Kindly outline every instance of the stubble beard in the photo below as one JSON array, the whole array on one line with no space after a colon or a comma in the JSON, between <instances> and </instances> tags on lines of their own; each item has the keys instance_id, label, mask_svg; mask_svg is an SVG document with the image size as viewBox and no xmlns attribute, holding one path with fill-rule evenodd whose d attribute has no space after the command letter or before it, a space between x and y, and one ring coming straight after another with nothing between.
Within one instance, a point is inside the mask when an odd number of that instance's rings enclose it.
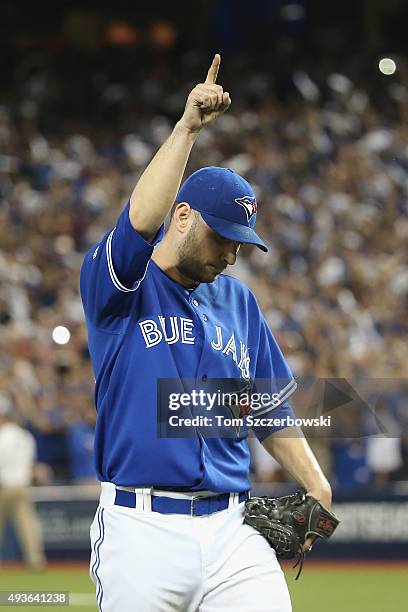
<instances>
[{"instance_id":1,"label":"stubble beard","mask_svg":"<svg viewBox=\"0 0 408 612\"><path fill-rule=\"evenodd\" d=\"M192 280L192 285L196 283L210 283L214 281L216 275L206 270L206 266L198 259L199 249L196 238L196 230L197 220L195 219L185 240L178 248L178 260L177 269L184 277Z\"/></svg>"}]
</instances>

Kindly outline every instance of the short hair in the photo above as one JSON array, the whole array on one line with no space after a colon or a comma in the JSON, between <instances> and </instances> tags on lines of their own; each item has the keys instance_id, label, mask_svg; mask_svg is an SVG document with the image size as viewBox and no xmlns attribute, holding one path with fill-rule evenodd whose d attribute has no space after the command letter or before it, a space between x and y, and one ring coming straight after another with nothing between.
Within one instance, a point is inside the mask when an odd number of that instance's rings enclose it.
<instances>
[{"instance_id":1,"label":"short hair","mask_svg":"<svg viewBox=\"0 0 408 612\"><path fill-rule=\"evenodd\" d=\"M165 227L165 232L167 233L168 229L169 230L176 208L179 203L179 202L176 201L172 206L166 218Z\"/></svg>"},{"instance_id":2,"label":"short hair","mask_svg":"<svg viewBox=\"0 0 408 612\"><path fill-rule=\"evenodd\" d=\"M175 201L170 210L169 216L169 220L171 221L174 215L176 209L179 203L179 202Z\"/></svg>"}]
</instances>

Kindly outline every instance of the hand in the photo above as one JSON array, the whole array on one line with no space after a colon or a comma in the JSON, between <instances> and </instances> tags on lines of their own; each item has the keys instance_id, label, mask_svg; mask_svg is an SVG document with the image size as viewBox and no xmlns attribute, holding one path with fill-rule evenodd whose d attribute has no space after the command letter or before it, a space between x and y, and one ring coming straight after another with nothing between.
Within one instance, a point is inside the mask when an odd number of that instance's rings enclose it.
<instances>
[{"instance_id":1,"label":"hand","mask_svg":"<svg viewBox=\"0 0 408 612\"><path fill-rule=\"evenodd\" d=\"M331 505L331 487L327 486L322 489L312 489L307 491L307 495L310 495L316 499L326 508L330 511ZM304 543L302 548L304 552L308 552L312 547L317 538L317 536L312 535L307 538Z\"/></svg>"},{"instance_id":2,"label":"hand","mask_svg":"<svg viewBox=\"0 0 408 612\"><path fill-rule=\"evenodd\" d=\"M222 86L216 83L217 76L221 60L220 54L216 54L208 71L206 79L204 83L199 83L191 92L188 97L183 115L179 123L190 131L195 132L199 131L203 126L207 125L215 120L230 107L231 100L228 92L224 92Z\"/></svg>"},{"instance_id":3,"label":"hand","mask_svg":"<svg viewBox=\"0 0 408 612\"><path fill-rule=\"evenodd\" d=\"M317 536L309 536L305 541L302 547L304 552L306 553L310 551L311 550L313 545L317 538Z\"/></svg>"}]
</instances>

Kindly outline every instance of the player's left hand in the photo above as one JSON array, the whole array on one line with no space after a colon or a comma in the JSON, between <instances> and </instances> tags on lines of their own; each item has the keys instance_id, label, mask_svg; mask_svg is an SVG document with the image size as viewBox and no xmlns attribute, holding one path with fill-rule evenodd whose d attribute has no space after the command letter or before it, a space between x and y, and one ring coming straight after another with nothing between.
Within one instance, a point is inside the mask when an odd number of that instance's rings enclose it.
<instances>
[{"instance_id":1,"label":"player's left hand","mask_svg":"<svg viewBox=\"0 0 408 612\"><path fill-rule=\"evenodd\" d=\"M316 540L317 539L316 536L310 536L310 537L306 539L302 547L304 552L306 553L312 550L313 544Z\"/></svg>"},{"instance_id":2,"label":"player's left hand","mask_svg":"<svg viewBox=\"0 0 408 612\"><path fill-rule=\"evenodd\" d=\"M319 501L327 510L331 510L331 503L332 503L330 490L325 490L323 491L319 489L312 489L307 491L307 494L310 495ZM311 535L305 541L302 547L305 553L311 550L314 543L317 539L317 536Z\"/></svg>"},{"instance_id":3,"label":"player's left hand","mask_svg":"<svg viewBox=\"0 0 408 612\"><path fill-rule=\"evenodd\" d=\"M293 494L278 498L260 497L252 497L245 502L244 522L259 532L267 541L274 550L278 559L292 559L297 557L297 562L294 567L299 564L297 579L301 572L305 555L305 547L310 548L311 538L319 537L327 541L333 534L339 523L339 519L315 498L308 494L298 491Z\"/></svg>"}]
</instances>

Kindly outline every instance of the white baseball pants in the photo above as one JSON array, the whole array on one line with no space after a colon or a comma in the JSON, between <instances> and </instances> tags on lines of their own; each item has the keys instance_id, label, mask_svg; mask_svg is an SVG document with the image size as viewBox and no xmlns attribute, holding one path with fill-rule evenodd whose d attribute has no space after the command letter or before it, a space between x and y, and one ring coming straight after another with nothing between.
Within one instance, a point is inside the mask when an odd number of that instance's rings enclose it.
<instances>
[{"instance_id":1,"label":"white baseball pants","mask_svg":"<svg viewBox=\"0 0 408 612\"><path fill-rule=\"evenodd\" d=\"M156 512L137 510L113 505L114 495L104 490L90 531L92 551L90 565L90 574L96 586L96 596L100 612L291 612L290 598L284 576L273 550L258 532L243 522L244 504L231 504L228 509L208 516L196 517L177 514L164 515Z\"/></svg>"}]
</instances>

